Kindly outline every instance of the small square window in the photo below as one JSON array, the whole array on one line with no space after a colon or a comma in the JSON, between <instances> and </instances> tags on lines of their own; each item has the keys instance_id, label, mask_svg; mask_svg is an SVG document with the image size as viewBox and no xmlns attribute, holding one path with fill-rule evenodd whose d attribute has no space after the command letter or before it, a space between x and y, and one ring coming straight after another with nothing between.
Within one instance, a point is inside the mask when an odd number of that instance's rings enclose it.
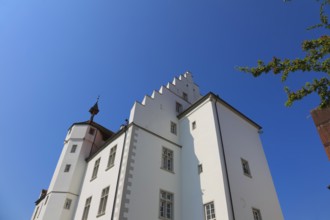
<instances>
[{"instance_id":1,"label":"small square window","mask_svg":"<svg viewBox=\"0 0 330 220\"><path fill-rule=\"evenodd\" d=\"M241 158L241 160L243 171L244 174L250 177L252 177L251 172L249 166L249 164L247 160Z\"/></svg>"},{"instance_id":2,"label":"small square window","mask_svg":"<svg viewBox=\"0 0 330 220\"><path fill-rule=\"evenodd\" d=\"M182 105L180 103L176 102L176 111L177 113L181 113L182 111Z\"/></svg>"},{"instance_id":3,"label":"small square window","mask_svg":"<svg viewBox=\"0 0 330 220\"><path fill-rule=\"evenodd\" d=\"M95 129L94 128L90 128L89 130L89 134L92 135L94 135L95 131Z\"/></svg>"},{"instance_id":4,"label":"small square window","mask_svg":"<svg viewBox=\"0 0 330 220\"><path fill-rule=\"evenodd\" d=\"M254 220L262 220L261 215L261 213L259 209L253 208L252 209Z\"/></svg>"},{"instance_id":5,"label":"small square window","mask_svg":"<svg viewBox=\"0 0 330 220\"><path fill-rule=\"evenodd\" d=\"M75 153L77 146L78 145L72 145L70 153Z\"/></svg>"},{"instance_id":6,"label":"small square window","mask_svg":"<svg viewBox=\"0 0 330 220\"><path fill-rule=\"evenodd\" d=\"M71 204L72 200L67 198L64 205L64 209L70 209Z\"/></svg>"},{"instance_id":7,"label":"small square window","mask_svg":"<svg viewBox=\"0 0 330 220\"><path fill-rule=\"evenodd\" d=\"M193 130L196 129L196 121L192 122L192 128Z\"/></svg>"},{"instance_id":8,"label":"small square window","mask_svg":"<svg viewBox=\"0 0 330 220\"><path fill-rule=\"evenodd\" d=\"M177 133L177 127L176 123L172 122L171 123L171 129L170 127L171 133L172 133L176 135Z\"/></svg>"},{"instance_id":9,"label":"small square window","mask_svg":"<svg viewBox=\"0 0 330 220\"><path fill-rule=\"evenodd\" d=\"M70 164L66 164L64 171L65 172L69 172L71 165Z\"/></svg>"},{"instance_id":10,"label":"small square window","mask_svg":"<svg viewBox=\"0 0 330 220\"><path fill-rule=\"evenodd\" d=\"M188 95L187 94L183 92L183 99L186 101L188 101Z\"/></svg>"}]
</instances>

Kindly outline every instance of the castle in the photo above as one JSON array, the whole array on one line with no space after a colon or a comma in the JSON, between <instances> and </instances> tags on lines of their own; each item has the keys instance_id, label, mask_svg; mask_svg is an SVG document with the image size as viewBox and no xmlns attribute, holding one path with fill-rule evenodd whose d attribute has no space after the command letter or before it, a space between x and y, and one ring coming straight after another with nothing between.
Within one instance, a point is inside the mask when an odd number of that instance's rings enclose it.
<instances>
[{"instance_id":1,"label":"castle","mask_svg":"<svg viewBox=\"0 0 330 220\"><path fill-rule=\"evenodd\" d=\"M259 136L261 130L260 126L219 97L211 92L202 96L190 73L186 72L158 90L153 92L151 96L145 96L141 103L135 102L131 110L129 120L116 132L112 132L94 121L94 117L99 111L97 102L90 110L91 116L90 120L73 124L68 130L60 157L48 189L41 192L31 219L56 220L90 220L94 219L121 220L216 220L284 220Z\"/></svg>"}]
</instances>

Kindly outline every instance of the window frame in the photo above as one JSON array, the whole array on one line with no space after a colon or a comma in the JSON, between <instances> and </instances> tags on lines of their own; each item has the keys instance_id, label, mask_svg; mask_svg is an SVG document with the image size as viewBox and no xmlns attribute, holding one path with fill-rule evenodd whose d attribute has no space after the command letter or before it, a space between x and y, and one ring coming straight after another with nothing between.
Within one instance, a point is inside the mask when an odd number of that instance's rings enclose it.
<instances>
[{"instance_id":1,"label":"window frame","mask_svg":"<svg viewBox=\"0 0 330 220\"><path fill-rule=\"evenodd\" d=\"M262 217L260 209L259 209L252 207L252 211L253 217L254 220L262 220Z\"/></svg>"},{"instance_id":2,"label":"window frame","mask_svg":"<svg viewBox=\"0 0 330 220\"><path fill-rule=\"evenodd\" d=\"M66 164L64 170L64 172L68 173L69 172L71 168L71 164Z\"/></svg>"},{"instance_id":3,"label":"window frame","mask_svg":"<svg viewBox=\"0 0 330 220\"><path fill-rule=\"evenodd\" d=\"M183 107L181 103L177 102L176 103L176 111L177 113L181 113L183 109Z\"/></svg>"},{"instance_id":4,"label":"window frame","mask_svg":"<svg viewBox=\"0 0 330 220\"><path fill-rule=\"evenodd\" d=\"M88 218L88 216L92 200L92 196L91 196L87 198L85 202L84 210L83 211L82 220L87 220Z\"/></svg>"},{"instance_id":5,"label":"window frame","mask_svg":"<svg viewBox=\"0 0 330 220\"><path fill-rule=\"evenodd\" d=\"M109 154L107 166L106 170L110 169L111 168L115 165L115 161L117 148L117 145L113 146L110 150L110 153Z\"/></svg>"},{"instance_id":6,"label":"window frame","mask_svg":"<svg viewBox=\"0 0 330 220\"><path fill-rule=\"evenodd\" d=\"M92 180L96 179L97 177L98 172L100 164L101 157L100 157L95 161L94 165L91 179Z\"/></svg>"},{"instance_id":7,"label":"window frame","mask_svg":"<svg viewBox=\"0 0 330 220\"><path fill-rule=\"evenodd\" d=\"M171 120L170 127L170 132L175 135L177 135L177 124L172 121Z\"/></svg>"},{"instance_id":8,"label":"window frame","mask_svg":"<svg viewBox=\"0 0 330 220\"><path fill-rule=\"evenodd\" d=\"M161 158L161 169L165 170L169 172L174 173L174 151L168 148L164 147L162 147Z\"/></svg>"},{"instance_id":9,"label":"window frame","mask_svg":"<svg viewBox=\"0 0 330 220\"><path fill-rule=\"evenodd\" d=\"M72 199L66 198L64 205L64 207L62 208L69 210L70 210L72 202Z\"/></svg>"},{"instance_id":10,"label":"window frame","mask_svg":"<svg viewBox=\"0 0 330 220\"><path fill-rule=\"evenodd\" d=\"M73 144L71 147L70 153L75 153L78 145L77 144Z\"/></svg>"},{"instance_id":11,"label":"window frame","mask_svg":"<svg viewBox=\"0 0 330 220\"><path fill-rule=\"evenodd\" d=\"M252 178L251 170L249 164L250 163L246 160L242 158L241 157L241 162L242 166L243 174L251 178Z\"/></svg>"},{"instance_id":12,"label":"window frame","mask_svg":"<svg viewBox=\"0 0 330 220\"><path fill-rule=\"evenodd\" d=\"M109 194L110 188L110 186L108 186L102 190L100 200L99 206L97 214L97 217L105 214L107 202Z\"/></svg>"},{"instance_id":13,"label":"window frame","mask_svg":"<svg viewBox=\"0 0 330 220\"><path fill-rule=\"evenodd\" d=\"M204 210L205 220L216 220L216 216L215 209L214 201L210 201L212 202L209 202L205 204L204 205ZM210 210L210 213L208 213L208 210ZM208 208L209 207L211 208Z\"/></svg>"},{"instance_id":14,"label":"window frame","mask_svg":"<svg viewBox=\"0 0 330 220\"><path fill-rule=\"evenodd\" d=\"M174 218L174 193L164 190L160 189L159 196L159 218L165 220L173 220ZM170 205L170 216L167 216L168 212L167 214L168 209L168 205ZM162 195L162 193L165 193L165 199ZM172 196L171 197L171 199L168 199L168 195ZM163 203L164 201L165 205L163 207Z\"/></svg>"}]
</instances>

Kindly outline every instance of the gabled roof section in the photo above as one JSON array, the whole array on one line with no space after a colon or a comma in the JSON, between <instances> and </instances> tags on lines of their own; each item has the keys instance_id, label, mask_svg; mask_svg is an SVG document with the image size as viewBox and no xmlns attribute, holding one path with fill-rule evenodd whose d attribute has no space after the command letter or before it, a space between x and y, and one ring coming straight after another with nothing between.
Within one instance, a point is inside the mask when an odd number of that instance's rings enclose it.
<instances>
[{"instance_id":1,"label":"gabled roof section","mask_svg":"<svg viewBox=\"0 0 330 220\"><path fill-rule=\"evenodd\" d=\"M210 98L213 98L219 102L227 107L239 116L254 126L259 130L263 129L262 128L261 126L252 120L242 113L225 101L218 96L211 92L210 92L204 96L197 101L184 111L177 116L179 120L180 119L182 118L190 112L197 108L197 107L205 101Z\"/></svg>"},{"instance_id":2,"label":"gabled roof section","mask_svg":"<svg viewBox=\"0 0 330 220\"><path fill-rule=\"evenodd\" d=\"M101 133L103 137L103 140L107 140L108 139L115 134L114 133L114 132L93 121L90 121L89 119L89 121L73 123L70 127L69 129L75 125L90 125L98 129Z\"/></svg>"}]
</instances>

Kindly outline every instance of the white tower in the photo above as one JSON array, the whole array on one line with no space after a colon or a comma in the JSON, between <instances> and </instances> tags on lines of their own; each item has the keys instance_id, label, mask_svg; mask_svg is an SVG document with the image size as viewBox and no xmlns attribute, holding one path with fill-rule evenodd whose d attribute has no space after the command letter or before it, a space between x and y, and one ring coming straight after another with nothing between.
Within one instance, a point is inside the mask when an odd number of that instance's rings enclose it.
<instances>
[{"instance_id":1,"label":"white tower","mask_svg":"<svg viewBox=\"0 0 330 220\"><path fill-rule=\"evenodd\" d=\"M40 197L36 202L36 207L31 220L35 219L60 220L58 219L65 220L73 219L80 193L87 164L86 159L92 153L97 151L100 146L113 134L112 132L93 121L94 116L99 112L98 107L98 102L96 102L94 106L90 109L91 117L89 121L77 123L74 123L69 129L65 139L63 149L50 184L48 190L43 190Z\"/></svg>"}]
</instances>

